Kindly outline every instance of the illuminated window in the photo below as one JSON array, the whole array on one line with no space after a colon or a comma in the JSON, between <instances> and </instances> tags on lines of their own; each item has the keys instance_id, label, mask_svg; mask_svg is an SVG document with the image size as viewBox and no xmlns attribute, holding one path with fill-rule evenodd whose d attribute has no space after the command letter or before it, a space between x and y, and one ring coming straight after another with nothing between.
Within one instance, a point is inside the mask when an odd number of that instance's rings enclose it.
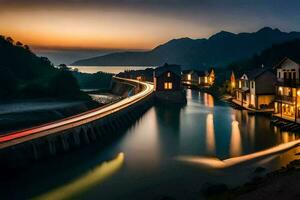
<instances>
[{"instance_id":1,"label":"illuminated window","mask_svg":"<svg viewBox=\"0 0 300 200\"><path fill-rule=\"evenodd\" d=\"M171 75L169 71L167 74L167 77L171 77Z\"/></svg>"},{"instance_id":2,"label":"illuminated window","mask_svg":"<svg viewBox=\"0 0 300 200\"><path fill-rule=\"evenodd\" d=\"M243 87L242 86L241 79L239 82L239 88Z\"/></svg>"},{"instance_id":3,"label":"illuminated window","mask_svg":"<svg viewBox=\"0 0 300 200\"><path fill-rule=\"evenodd\" d=\"M172 82L165 82L164 85L164 89L169 90L173 88L172 86Z\"/></svg>"},{"instance_id":4,"label":"illuminated window","mask_svg":"<svg viewBox=\"0 0 300 200\"><path fill-rule=\"evenodd\" d=\"M205 83L207 83L207 77L205 75Z\"/></svg>"},{"instance_id":5,"label":"illuminated window","mask_svg":"<svg viewBox=\"0 0 300 200\"><path fill-rule=\"evenodd\" d=\"M201 84L201 78L199 76L199 84Z\"/></svg>"},{"instance_id":6,"label":"illuminated window","mask_svg":"<svg viewBox=\"0 0 300 200\"><path fill-rule=\"evenodd\" d=\"M188 80L191 80L191 74L188 74L187 76Z\"/></svg>"}]
</instances>

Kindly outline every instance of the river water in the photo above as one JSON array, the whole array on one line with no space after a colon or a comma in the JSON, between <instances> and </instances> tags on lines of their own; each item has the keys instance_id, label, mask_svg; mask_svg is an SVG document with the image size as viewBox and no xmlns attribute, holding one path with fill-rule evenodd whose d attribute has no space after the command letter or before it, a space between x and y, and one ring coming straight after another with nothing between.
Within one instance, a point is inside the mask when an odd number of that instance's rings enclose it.
<instances>
[{"instance_id":1,"label":"river water","mask_svg":"<svg viewBox=\"0 0 300 200\"><path fill-rule=\"evenodd\" d=\"M270 124L268 116L258 115L248 115L247 111L234 110L226 104L215 99L210 94L187 89L187 105L181 108L174 106L153 106L115 142L104 149L96 146L82 149L32 165L29 169L24 169L15 174L6 182L5 187L1 187L1 193L12 199L36 198L41 199L158 199L164 197L172 197L176 199L201 199L201 188L208 183L226 183L230 188L244 183L257 175L254 171L258 166L263 166L269 171L280 168L296 157L295 153L300 152L299 147L279 154L275 154L222 169L216 168L209 164L218 159L222 160L243 155L249 154L295 140L299 138L297 134L289 132L281 132ZM206 160L206 162L193 163L187 161L190 156ZM188 158L180 160L179 158Z\"/></svg>"}]
</instances>

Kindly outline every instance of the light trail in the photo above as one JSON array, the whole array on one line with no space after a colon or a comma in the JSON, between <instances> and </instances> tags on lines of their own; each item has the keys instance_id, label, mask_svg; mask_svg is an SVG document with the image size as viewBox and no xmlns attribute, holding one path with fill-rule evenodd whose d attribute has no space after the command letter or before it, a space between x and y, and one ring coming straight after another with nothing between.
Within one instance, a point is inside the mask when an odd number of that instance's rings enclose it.
<instances>
[{"instance_id":1,"label":"light trail","mask_svg":"<svg viewBox=\"0 0 300 200\"><path fill-rule=\"evenodd\" d=\"M106 161L90 171L76 179L64 185L46 193L39 196L35 198L32 199L35 200L49 200L56 199L54 200L72 199L72 197L74 197L83 193L92 187L93 187L100 184L119 170L122 166L124 162L124 153L120 152L117 157L110 161Z\"/></svg>"},{"instance_id":2,"label":"light trail","mask_svg":"<svg viewBox=\"0 0 300 200\"><path fill-rule=\"evenodd\" d=\"M269 148L264 150L249 154L231 158L223 160L221 160L217 158L210 158L198 156L179 156L175 158L175 160L190 163L196 164L208 167L213 168L219 169L226 168L236 165L258 158L276 154L293 148L299 145L300 143L300 139L298 140L293 141L286 143L280 144L274 147Z\"/></svg>"},{"instance_id":3,"label":"light trail","mask_svg":"<svg viewBox=\"0 0 300 200\"><path fill-rule=\"evenodd\" d=\"M25 137L29 140L54 133L65 130L85 124L103 117L116 112L129 106L145 98L150 95L154 91L154 87L152 84L144 82L140 82L136 80L127 79L116 77L114 78L126 82L138 84L142 85L143 89L142 91L134 95L112 104L102 107L91 110L77 115L60 120L31 128L6 134L0 137L0 149L23 142ZM17 140L21 138L23 140Z\"/></svg>"}]
</instances>

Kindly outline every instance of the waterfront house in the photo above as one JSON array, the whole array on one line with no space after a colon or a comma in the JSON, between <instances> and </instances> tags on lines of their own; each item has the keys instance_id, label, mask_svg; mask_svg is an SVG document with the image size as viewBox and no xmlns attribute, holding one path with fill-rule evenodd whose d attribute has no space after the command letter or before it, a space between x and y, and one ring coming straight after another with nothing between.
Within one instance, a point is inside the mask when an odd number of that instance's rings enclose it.
<instances>
[{"instance_id":1,"label":"waterfront house","mask_svg":"<svg viewBox=\"0 0 300 200\"><path fill-rule=\"evenodd\" d=\"M199 85L203 87L203 86L208 87L212 86L214 84L215 80L215 73L213 69L212 68L209 72L207 71L206 71L199 76Z\"/></svg>"},{"instance_id":2,"label":"waterfront house","mask_svg":"<svg viewBox=\"0 0 300 200\"><path fill-rule=\"evenodd\" d=\"M271 110L273 108L273 104L275 96L275 87L276 77L269 69L263 68L259 68L261 69L257 69L244 73L238 80L238 86L236 92L235 102L237 102L242 106L246 108L251 109L258 110L267 109Z\"/></svg>"},{"instance_id":3,"label":"waterfront house","mask_svg":"<svg viewBox=\"0 0 300 200\"><path fill-rule=\"evenodd\" d=\"M229 85L230 89L231 94L233 94L236 88L236 80L235 76L234 71L231 72L230 81L230 87Z\"/></svg>"},{"instance_id":4,"label":"waterfront house","mask_svg":"<svg viewBox=\"0 0 300 200\"><path fill-rule=\"evenodd\" d=\"M212 68L209 73L207 79L208 79L207 82L209 86L212 86L213 85L215 81L215 76L216 78L215 73L213 68Z\"/></svg>"},{"instance_id":5,"label":"waterfront house","mask_svg":"<svg viewBox=\"0 0 300 200\"><path fill-rule=\"evenodd\" d=\"M244 73L237 81L238 85L237 89L236 89L234 102L240 104L241 106L248 107L249 103L249 81L248 77L246 73Z\"/></svg>"},{"instance_id":6,"label":"waterfront house","mask_svg":"<svg viewBox=\"0 0 300 200\"><path fill-rule=\"evenodd\" d=\"M189 86L199 86L201 81L201 78L205 76L205 72L204 71L192 70L183 70L182 73L182 84Z\"/></svg>"},{"instance_id":7,"label":"waterfront house","mask_svg":"<svg viewBox=\"0 0 300 200\"><path fill-rule=\"evenodd\" d=\"M182 89L181 82L181 67L178 65L173 65L165 64L164 66L158 67L154 70L153 79L155 91L156 98L159 100L168 101L166 102L185 103L186 99Z\"/></svg>"},{"instance_id":8,"label":"waterfront house","mask_svg":"<svg viewBox=\"0 0 300 200\"><path fill-rule=\"evenodd\" d=\"M275 66L277 74L276 91L276 96L274 106L274 115L283 118L300 123L300 83L299 79L300 71L300 64L288 58L284 58L280 63Z\"/></svg>"},{"instance_id":9,"label":"waterfront house","mask_svg":"<svg viewBox=\"0 0 300 200\"><path fill-rule=\"evenodd\" d=\"M181 90L181 67L178 65L173 65L165 64L164 66L158 67L154 70L154 83L155 91L172 91Z\"/></svg>"}]
</instances>

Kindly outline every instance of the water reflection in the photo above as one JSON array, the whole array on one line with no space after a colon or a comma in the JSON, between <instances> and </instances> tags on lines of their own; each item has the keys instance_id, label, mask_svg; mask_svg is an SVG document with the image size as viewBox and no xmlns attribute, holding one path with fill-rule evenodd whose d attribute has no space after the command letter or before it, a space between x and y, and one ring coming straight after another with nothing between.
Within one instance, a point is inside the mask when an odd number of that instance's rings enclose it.
<instances>
[{"instance_id":1,"label":"water reflection","mask_svg":"<svg viewBox=\"0 0 300 200\"><path fill-rule=\"evenodd\" d=\"M206 124L206 148L209 155L215 155L215 133L214 128L213 113L212 115L211 113L207 115Z\"/></svg>"},{"instance_id":2,"label":"water reflection","mask_svg":"<svg viewBox=\"0 0 300 200\"><path fill-rule=\"evenodd\" d=\"M147 123L143 117L133 128L136 134L132 134L128 133L128 134L123 140L121 144L121 149L123 149L119 151L125 152L127 162L126 167L133 170L137 171L143 171L146 167L149 171L151 169L155 169L159 163L160 152L161 150L159 134L159 129L158 124L160 120L157 117L157 111L155 108L151 108L147 113ZM133 130L129 130L130 133Z\"/></svg>"},{"instance_id":3,"label":"water reflection","mask_svg":"<svg viewBox=\"0 0 300 200\"><path fill-rule=\"evenodd\" d=\"M248 115L247 111L234 110L224 103L214 99L208 94L197 91L187 90L188 104L182 108L176 108L168 106L156 105L151 108L130 128L111 145L107 145L103 151L98 145L91 147L97 154L94 158L87 150L81 149L81 154L75 153L71 156L66 154L60 168L53 169L53 165L38 165L37 167L28 169L22 176L16 175L6 183L1 192L15 195L17 199L27 199L40 194L43 189L58 187L65 184L74 174L78 174L76 170L86 171L86 162L93 166L94 170L66 185L43 196L48 198L55 199L62 197L77 199L84 196L73 191L74 188L88 197L85 199L156 199L158 194L169 194L176 197L176 192L183 194L187 191L197 191L203 183L217 180L226 184L242 184L249 176L249 169L253 170L255 164L268 165L267 170L273 170L279 168L292 160L296 151L292 149L281 155L282 152L294 147L300 143L299 135L291 133L281 133L280 129L270 126L269 117L261 115ZM92 173L98 171L98 153L105 158L120 152L124 152L126 156L126 165L121 168L121 172L116 173L108 179L101 177ZM223 168L249 162L249 165L239 165L231 169L222 171L226 176L220 175L219 171L198 167L203 166L218 168ZM197 167L192 167L173 161L174 157L182 161L196 163ZM79 161L74 169L71 161L75 156ZM94 185L92 180L97 179L99 178ZM117 159L121 166L123 161ZM57 174L63 175L56 179ZM36 176L40 176L32 180Z\"/></svg>"},{"instance_id":4,"label":"water reflection","mask_svg":"<svg viewBox=\"0 0 300 200\"><path fill-rule=\"evenodd\" d=\"M248 121L248 131L249 141L252 148L255 144L255 117L253 116L249 116Z\"/></svg>"},{"instance_id":5,"label":"water reflection","mask_svg":"<svg viewBox=\"0 0 300 200\"><path fill-rule=\"evenodd\" d=\"M230 153L231 157L233 157L241 155L242 151L241 132L240 134L239 125L238 121L233 121L232 124L231 138L230 147Z\"/></svg>"},{"instance_id":6,"label":"water reflection","mask_svg":"<svg viewBox=\"0 0 300 200\"><path fill-rule=\"evenodd\" d=\"M114 159L110 161L105 162L98 166L96 168L84 175L61 187L33 199L40 200L54 199L56 200L69 199L80 194L94 186L99 184L112 175L121 168L122 165L124 161L124 153L119 153L117 157Z\"/></svg>"},{"instance_id":7,"label":"water reflection","mask_svg":"<svg viewBox=\"0 0 300 200\"><path fill-rule=\"evenodd\" d=\"M200 156L179 156L175 158L176 160L191 163L198 164L214 168L225 168L240 164L245 162L255 160L253 159L263 158L267 156L272 156L276 154L293 148L299 145L300 144L300 140L297 140L286 143L280 144L274 147L270 148L264 150L249 154L236 157L230 158L224 160L220 160L217 158L208 158Z\"/></svg>"},{"instance_id":8,"label":"water reflection","mask_svg":"<svg viewBox=\"0 0 300 200\"><path fill-rule=\"evenodd\" d=\"M204 104L206 107L213 108L214 106L214 100L212 96L213 95L207 94L209 93L204 93Z\"/></svg>"}]
</instances>

